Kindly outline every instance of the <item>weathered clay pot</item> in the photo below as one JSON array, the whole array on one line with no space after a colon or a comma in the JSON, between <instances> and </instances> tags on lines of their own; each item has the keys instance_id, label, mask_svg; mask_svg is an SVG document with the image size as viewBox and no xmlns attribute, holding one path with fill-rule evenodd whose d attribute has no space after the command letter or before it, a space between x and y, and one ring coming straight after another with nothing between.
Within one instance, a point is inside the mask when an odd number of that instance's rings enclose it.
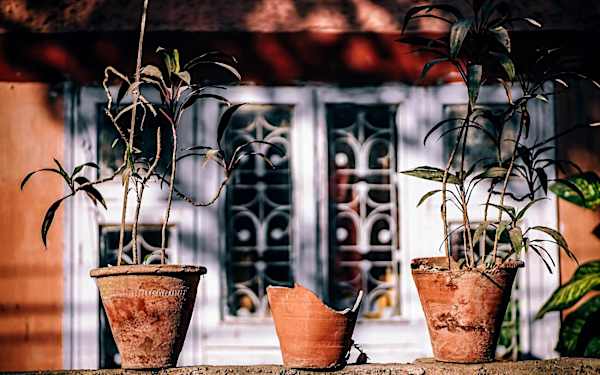
<instances>
[{"instance_id":1,"label":"weathered clay pot","mask_svg":"<svg viewBox=\"0 0 600 375\"><path fill-rule=\"evenodd\" d=\"M412 273L426 318L435 359L444 362L469 363L481 363L494 361L496 348L501 326L510 297L513 282L519 267L523 267L523 262L509 262L498 268L484 272L480 270L461 270L452 266L452 270L448 271L447 258L441 257L412 259Z\"/></svg>"},{"instance_id":2,"label":"weathered clay pot","mask_svg":"<svg viewBox=\"0 0 600 375\"><path fill-rule=\"evenodd\" d=\"M342 311L336 311L327 306L312 292L299 284L295 284L294 288L269 286L267 290L268 298L280 346L285 367L294 368L329 369L345 366L345 357L353 345L352 336L362 298L362 290L353 307Z\"/></svg>"},{"instance_id":3,"label":"weathered clay pot","mask_svg":"<svg viewBox=\"0 0 600 375\"><path fill-rule=\"evenodd\" d=\"M199 279L206 271L204 267L172 265L133 265L98 268L91 270L90 274L96 281L115 341L121 355L122 367L130 369L175 367L183 345L193 310Z\"/></svg>"}]
</instances>

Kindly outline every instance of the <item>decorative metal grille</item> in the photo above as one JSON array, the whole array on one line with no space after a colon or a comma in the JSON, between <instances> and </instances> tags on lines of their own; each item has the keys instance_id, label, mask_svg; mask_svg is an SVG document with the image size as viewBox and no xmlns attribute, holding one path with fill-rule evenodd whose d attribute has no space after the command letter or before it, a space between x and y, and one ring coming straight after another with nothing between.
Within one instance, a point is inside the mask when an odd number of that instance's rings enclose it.
<instances>
[{"instance_id":1,"label":"decorative metal grille","mask_svg":"<svg viewBox=\"0 0 600 375\"><path fill-rule=\"evenodd\" d=\"M120 368L120 356L111 332L105 311L102 305L99 312L100 326L100 368ZM110 265L116 265L119 240L119 226L115 225L100 226L99 236L100 250L100 267L106 267ZM146 259L146 257L152 257L153 251L160 250L161 236L161 225L140 225L137 243L139 259ZM133 244L131 236L131 230L126 230L125 235L125 242L123 258L125 263L131 263L131 251ZM172 253L172 241L169 240L174 234L174 226L168 226L166 242L166 254ZM160 263L160 258L148 258L148 263Z\"/></svg>"},{"instance_id":2,"label":"decorative metal grille","mask_svg":"<svg viewBox=\"0 0 600 375\"><path fill-rule=\"evenodd\" d=\"M342 103L327 105L326 110L329 145L329 189L330 193L329 216L330 299L334 308L341 309L351 306L359 290L364 290L366 299L362 309L362 317L377 319L389 318L400 314L399 277L398 199L393 177L397 170L396 153L396 130L395 117L397 105L359 105Z\"/></svg>"},{"instance_id":3,"label":"decorative metal grille","mask_svg":"<svg viewBox=\"0 0 600 375\"><path fill-rule=\"evenodd\" d=\"M276 168L272 169L259 157L248 157L240 164L227 188L225 219L227 230L226 234L225 263L227 278L226 305L227 315L239 317L268 317L268 303L266 297L266 287L270 285L289 285L293 281L291 244L291 199L292 187L290 171L289 144L289 136L293 107L289 105L270 105L248 105L241 107L233 118L226 137L231 150L251 140L263 140L275 144L285 152L285 156L271 146L261 144L251 144L252 152L263 153Z\"/></svg>"}]
</instances>

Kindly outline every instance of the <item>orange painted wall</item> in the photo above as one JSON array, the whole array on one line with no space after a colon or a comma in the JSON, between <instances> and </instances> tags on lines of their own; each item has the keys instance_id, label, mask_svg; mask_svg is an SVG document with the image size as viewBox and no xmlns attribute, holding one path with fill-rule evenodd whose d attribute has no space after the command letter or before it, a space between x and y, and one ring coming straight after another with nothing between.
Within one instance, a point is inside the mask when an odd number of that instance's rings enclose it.
<instances>
[{"instance_id":1,"label":"orange painted wall","mask_svg":"<svg viewBox=\"0 0 600 375\"><path fill-rule=\"evenodd\" d=\"M581 263L595 259L600 259L600 239L593 235L592 231L600 222L600 212L595 212L577 206L568 202L559 200L559 225L567 241ZM561 131L574 125L600 121L600 91L590 83L573 82L569 94L557 97L556 106L557 130ZM579 165L584 171L590 170L600 174L600 129L596 127L575 132L561 139L558 144L558 153L559 157L573 161ZM561 253L561 281L566 282L573 274L577 265Z\"/></svg>"},{"instance_id":2,"label":"orange painted wall","mask_svg":"<svg viewBox=\"0 0 600 375\"><path fill-rule=\"evenodd\" d=\"M19 192L20 179L29 171L50 165L53 156L62 161L63 153L64 130L62 95L51 95L48 85L39 83L22 83L18 84L2 82L0 86L0 205L0 242L2 246L0 260L0 371L13 370L55 369L62 368L62 352L63 277L62 273L63 253L62 209L57 215L49 236L48 249L44 250L39 234L40 226L45 211L55 197L61 196L63 187L55 176L43 175L33 177L23 193Z\"/></svg>"}]
</instances>

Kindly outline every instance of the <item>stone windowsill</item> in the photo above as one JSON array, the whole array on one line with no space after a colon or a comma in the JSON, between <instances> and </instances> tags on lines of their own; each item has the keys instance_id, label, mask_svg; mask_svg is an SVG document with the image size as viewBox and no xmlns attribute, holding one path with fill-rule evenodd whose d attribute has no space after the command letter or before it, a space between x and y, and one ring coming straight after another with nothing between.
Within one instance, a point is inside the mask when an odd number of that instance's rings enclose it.
<instances>
[{"instance_id":1,"label":"stone windowsill","mask_svg":"<svg viewBox=\"0 0 600 375\"><path fill-rule=\"evenodd\" d=\"M247 375L251 374L272 375L302 375L307 374L322 375L328 373L339 375L390 375L394 374L419 375L466 374L482 374L490 375L521 374L525 375L542 374L600 374L600 359L576 358L565 358L549 360L533 360L514 362L498 362L486 364L461 365L436 362L432 359L424 359L418 360L411 364L383 364L349 365L343 369L331 372L322 372L287 369L277 365L231 366L203 366L183 367L152 371L97 370L80 370L41 372L36 374L100 375L119 374L124 373L140 375L144 374L185 375Z\"/></svg>"}]
</instances>

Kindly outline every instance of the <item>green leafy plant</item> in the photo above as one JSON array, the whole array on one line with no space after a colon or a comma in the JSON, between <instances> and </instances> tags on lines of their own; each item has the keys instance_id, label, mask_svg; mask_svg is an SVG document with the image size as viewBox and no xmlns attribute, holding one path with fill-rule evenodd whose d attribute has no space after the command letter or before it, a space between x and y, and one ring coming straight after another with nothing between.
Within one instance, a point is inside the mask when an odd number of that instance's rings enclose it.
<instances>
[{"instance_id":1,"label":"green leafy plant","mask_svg":"<svg viewBox=\"0 0 600 375\"><path fill-rule=\"evenodd\" d=\"M568 315L562 323L556 350L563 356L592 357L600 357L600 295L591 298ZM600 291L600 259L581 264L568 282L558 288L537 313L536 318L540 319L547 313L553 311L559 311L573 307L592 291ZM555 183L549 189L559 197L580 206L592 210L597 210L600 206L600 179L595 172L584 172L568 178L570 185L562 183ZM572 189L574 185L582 194L581 195ZM600 238L598 234L594 232L596 236Z\"/></svg>"},{"instance_id":2,"label":"green leafy plant","mask_svg":"<svg viewBox=\"0 0 600 375\"><path fill-rule=\"evenodd\" d=\"M572 69L561 60L560 50L539 50L533 58L516 55L513 51L510 30L513 23L520 22L535 28L542 28L541 23L531 18L512 17L510 6L503 1L473 1L467 12L448 4L432 4L413 7L405 14L403 34L399 41L415 47L415 51L427 53L435 58L424 65L420 78L425 78L432 67L442 63L452 68L464 83L468 100L465 114L444 120L434 125L425 136L424 143L435 133L441 138L450 138L451 147L445 167L425 166L401 172L408 175L441 183L441 188L425 193L419 201L419 205L437 194L441 194L441 212L444 230L444 246L449 265L451 256L449 242L448 203L453 204L460 212L463 223L453 231L462 229L462 241L466 250L459 262L465 268L494 268L509 260L518 259L521 253L531 250L538 254L551 272L554 262L546 248L547 244L556 245L571 258L575 257L561 233L552 228L536 225L525 228L522 222L531 207L542 200L552 181L570 187L579 197L584 195L573 183L567 180L549 178L551 168L576 168L569 162L551 157L552 143L556 138L574 130L596 124L578 125L561 134L533 142L530 136L531 123L530 104L535 101L547 103L555 91L549 91L549 82L562 89L568 89L568 78L588 78ZM447 23L448 31L439 37L430 37L405 32L408 25L415 19L430 19ZM499 84L505 88L506 101L501 108L492 108L479 104L479 94L483 84ZM468 153L474 145L469 142L470 132L478 132L493 145L494 155L469 162ZM476 206L483 210L483 222L473 225L469 214ZM499 252L498 246L502 237L509 240L511 250L506 253ZM471 202L475 190L485 191L486 199L482 202ZM490 230L494 232L492 245L487 249L483 236ZM512 86L519 86L521 94L516 97ZM516 123L514 134L509 131L510 125Z\"/></svg>"},{"instance_id":3,"label":"green leafy plant","mask_svg":"<svg viewBox=\"0 0 600 375\"><path fill-rule=\"evenodd\" d=\"M122 162L110 176L93 180L80 175L85 167L99 169L98 165L91 162L76 166L70 175L55 158L56 168L42 168L26 175L21 184L21 191L33 175L40 172L55 173L64 180L70 192L53 202L45 214L41 229L42 241L46 247L48 234L57 210L65 200L83 192L95 205L99 204L106 209L106 204L101 194L95 186L120 177L123 185L123 196L117 265L122 264L129 191L135 191L136 203L132 226L132 263L148 262L160 257L161 264L165 264L166 229L168 224L174 194L196 206L208 206L217 200L231 175L245 157L261 157L269 166L274 167L264 153L254 150L253 145L261 144L265 147L273 147L283 153L277 146L265 141L251 141L239 146L231 155L225 151L225 136L232 116L243 104L232 105L226 98L214 92L225 89L222 84L239 81L241 77L236 68L237 62L233 57L214 51L203 54L182 65L178 49L157 48L156 52L162 60L162 66L148 65L142 66L141 60L148 0L144 0L135 74L131 78L110 66L105 69L102 85L106 94L107 104L103 111L118 134L112 148L121 143L124 147ZM162 226L161 249L143 259L138 259L137 252L138 222L145 188L153 181L167 184L168 198ZM208 146L195 146L179 151L178 132L183 113L199 100L216 100L226 108L220 118L217 131L216 148ZM225 177L214 197L207 202L196 202L174 186L178 161L191 156L201 156L207 161L213 161L223 168ZM149 155L143 151L143 141L139 135L145 125L155 132L155 153ZM164 174L158 173L158 167L164 152L169 159ZM157 103L150 101L145 93L152 90L158 92L160 99ZM171 148L164 151L162 145L165 137L170 137ZM110 88L116 82L120 87L115 96ZM131 97L131 105L120 105L125 97Z\"/></svg>"},{"instance_id":4,"label":"green leafy plant","mask_svg":"<svg viewBox=\"0 0 600 375\"><path fill-rule=\"evenodd\" d=\"M560 198L582 207L594 210L600 209L600 177L594 172L589 171L587 172L578 174L560 182L553 184L549 189Z\"/></svg>"}]
</instances>

